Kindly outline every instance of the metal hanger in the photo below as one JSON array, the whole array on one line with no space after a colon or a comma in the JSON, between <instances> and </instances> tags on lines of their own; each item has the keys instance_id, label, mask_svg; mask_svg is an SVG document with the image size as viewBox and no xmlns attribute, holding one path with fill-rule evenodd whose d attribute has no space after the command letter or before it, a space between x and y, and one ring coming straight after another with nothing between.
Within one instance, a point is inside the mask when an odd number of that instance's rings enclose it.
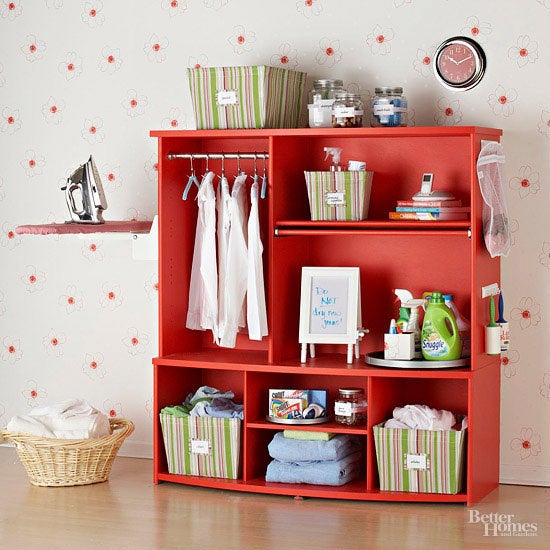
<instances>
[{"instance_id":1,"label":"metal hanger","mask_svg":"<svg viewBox=\"0 0 550 550\"><path fill-rule=\"evenodd\" d=\"M263 169L262 182L261 191L260 195L261 199L264 199L266 195L267 187L267 182L266 163L266 159L264 154L263 159Z\"/></svg>"}]
</instances>

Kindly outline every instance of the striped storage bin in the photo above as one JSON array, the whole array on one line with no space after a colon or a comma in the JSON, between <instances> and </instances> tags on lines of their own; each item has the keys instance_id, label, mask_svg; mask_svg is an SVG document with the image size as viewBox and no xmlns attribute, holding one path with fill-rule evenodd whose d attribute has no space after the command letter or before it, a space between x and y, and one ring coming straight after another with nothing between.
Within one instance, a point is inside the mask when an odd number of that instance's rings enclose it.
<instances>
[{"instance_id":1,"label":"striped storage bin","mask_svg":"<svg viewBox=\"0 0 550 550\"><path fill-rule=\"evenodd\" d=\"M373 176L373 172L367 171L321 171L309 172L305 171L305 176L312 220L316 221L323 220L336 221L354 221L367 219L368 213Z\"/></svg>"},{"instance_id":2,"label":"striped storage bin","mask_svg":"<svg viewBox=\"0 0 550 550\"><path fill-rule=\"evenodd\" d=\"M307 74L297 71L267 66L236 66L234 67L188 68L189 82L197 129L279 128L294 128L299 126L303 95Z\"/></svg>"},{"instance_id":3,"label":"striped storage bin","mask_svg":"<svg viewBox=\"0 0 550 550\"><path fill-rule=\"evenodd\" d=\"M466 436L466 429L444 431L414 430L395 428L384 428L382 423L373 427L379 475L380 489L386 491L420 492L429 493L455 494L461 491L464 471L464 452Z\"/></svg>"},{"instance_id":4,"label":"striped storage bin","mask_svg":"<svg viewBox=\"0 0 550 550\"><path fill-rule=\"evenodd\" d=\"M160 418L166 454L169 473L187 475L203 476L236 479L239 474L239 469L241 430L241 420L236 418L188 417L177 417L167 414L160 414Z\"/></svg>"}]
</instances>

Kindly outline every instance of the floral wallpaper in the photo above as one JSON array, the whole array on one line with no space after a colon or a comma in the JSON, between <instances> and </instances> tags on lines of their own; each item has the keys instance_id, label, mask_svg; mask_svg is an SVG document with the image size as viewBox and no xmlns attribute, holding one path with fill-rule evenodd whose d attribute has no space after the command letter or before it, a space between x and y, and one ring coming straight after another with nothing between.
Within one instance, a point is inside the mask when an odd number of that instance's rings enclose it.
<instances>
[{"instance_id":1,"label":"floral wallpaper","mask_svg":"<svg viewBox=\"0 0 550 550\"><path fill-rule=\"evenodd\" d=\"M511 325L511 347L502 357L501 469L503 482L543 484L550 483L550 339L550 224L548 217L550 178L550 110L548 64L550 56L550 0L531 0L527 5L508 0L495 3L470 0L386 0L366 3L360 0L285 0L259 3L248 0L138 0L132 1L0 0L0 310L0 425L34 405L67 397L82 396L108 414L131 417L138 427L123 449L128 455L151 456L152 356L156 355L156 262L132 259L130 240L97 235L83 239L73 236L22 236L15 233L16 225L67 220L68 214L61 188L68 174L93 154L98 166L109 204L105 219L152 219L156 212L156 142L147 136L150 129L195 127L185 72L185 67L268 64L307 71L309 84L315 78L342 78L346 87L368 99L377 85L402 85L408 99L411 125L476 125L502 128L506 162L504 186L513 230L513 249L502 261L505 316ZM472 37L482 45L488 58L487 74L478 86L467 92L451 92L438 85L433 74L433 55L440 42L457 34Z\"/></svg>"}]
</instances>

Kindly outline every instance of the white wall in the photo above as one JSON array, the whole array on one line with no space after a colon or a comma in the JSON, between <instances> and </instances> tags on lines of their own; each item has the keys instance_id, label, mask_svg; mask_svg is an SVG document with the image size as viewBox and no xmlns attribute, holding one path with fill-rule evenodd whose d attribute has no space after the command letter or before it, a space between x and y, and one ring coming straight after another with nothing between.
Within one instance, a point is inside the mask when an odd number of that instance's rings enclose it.
<instances>
[{"instance_id":1,"label":"white wall","mask_svg":"<svg viewBox=\"0 0 550 550\"><path fill-rule=\"evenodd\" d=\"M156 354L156 264L132 259L130 241L94 238L13 236L17 224L63 221L69 217L60 187L69 173L93 153L98 163L109 203L106 219L152 219L156 211L156 143L147 136L150 128L194 128L185 72L187 65L279 64L286 55L286 66L306 71L311 78L341 77L368 98L376 85L403 85L412 111L412 125L481 125L503 128L507 160L505 186L514 230L512 252L502 263L507 318L511 321L512 346L502 361L502 481L539 484L550 483L550 378L549 349L550 268L549 173L550 104L548 75L550 0L479 2L472 0L389 0L383 1L287 0L263 2L240 0L71 1L65 0L0 0L0 425L33 405L82 395L100 409L133 419L138 429L124 447L127 454L151 456L151 357ZM431 58L438 43L453 35L475 36L488 55L488 71L481 85L463 94L446 91L433 78Z\"/></svg>"}]
</instances>

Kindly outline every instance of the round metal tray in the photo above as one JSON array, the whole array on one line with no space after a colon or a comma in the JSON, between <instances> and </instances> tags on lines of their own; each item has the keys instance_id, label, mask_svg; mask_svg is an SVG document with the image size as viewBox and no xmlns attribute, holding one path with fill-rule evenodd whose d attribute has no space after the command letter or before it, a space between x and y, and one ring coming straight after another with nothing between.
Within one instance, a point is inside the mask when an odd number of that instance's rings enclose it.
<instances>
[{"instance_id":1,"label":"round metal tray","mask_svg":"<svg viewBox=\"0 0 550 550\"><path fill-rule=\"evenodd\" d=\"M431 361L422 359L410 360L390 360L384 359L384 351L379 351L375 352L372 352L366 355L366 363L375 366L408 369L441 369L454 368L468 366L470 362L470 358L462 358L457 360L445 361Z\"/></svg>"},{"instance_id":2,"label":"round metal tray","mask_svg":"<svg viewBox=\"0 0 550 550\"><path fill-rule=\"evenodd\" d=\"M330 417L322 417L310 419L289 419L272 417L267 414L266 419L267 421L279 424L298 425L306 425L321 424L325 423L330 422Z\"/></svg>"}]
</instances>

